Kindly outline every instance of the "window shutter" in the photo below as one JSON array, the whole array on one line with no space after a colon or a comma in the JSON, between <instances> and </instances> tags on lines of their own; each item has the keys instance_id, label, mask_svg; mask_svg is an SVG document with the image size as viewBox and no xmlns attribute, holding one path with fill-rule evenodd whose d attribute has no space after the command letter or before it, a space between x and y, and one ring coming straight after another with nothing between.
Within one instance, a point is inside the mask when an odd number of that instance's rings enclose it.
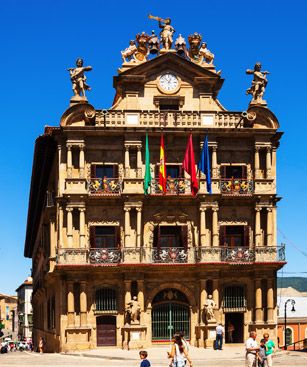
<instances>
[{"instance_id":1,"label":"window shutter","mask_svg":"<svg viewBox=\"0 0 307 367\"><path fill-rule=\"evenodd\" d=\"M113 177L111 178L118 178L118 165L116 164L117 165L113 165Z\"/></svg>"},{"instance_id":2,"label":"window shutter","mask_svg":"<svg viewBox=\"0 0 307 367\"><path fill-rule=\"evenodd\" d=\"M226 239L226 227L225 225L221 225L219 231L219 242L220 246L224 246ZM229 243L228 246L230 245Z\"/></svg>"},{"instance_id":3,"label":"window shutter","mask_svg":"<svg viewBox=\"0 0 307 367\"><path fill-rule=\"evenodd\" d=\"M153 243L154 247L160 247L160 226L156 225L154 228L154 239Z\"/></svg>"},{"instance_id":4,"label":"window shutter","mask_svg":"<svg viewBox=\"0 0 307 367\"><path fill-rule=\"evenodd\" d=\"M159 178L159 174L160 164L156 164L155 169L155 176L157 180Z\"/></svg>"},{"instance_id":5,"label":"window shutter","mask_svg":"<svg viewBox=\"0 0 307 367\"><path fill-rule=\"evenodd\" d=\"M121 244L120 231L120 226L116 226L115 229L115 236L116 246L117 248L121 248Z\"/></svg>"},{"instance_id":6,"label":"window shutter","mask_svg":"<svg viewBox=\"0 0 307 367\"><path fill-rule=\"evenodd\" d=\"M96 227L94 226L90 226L90 246L93 248L97 247L96 246Z\"/></svg>"},{"instance_id":7,"label":"window shutter","mask_svg":"<svg viewBox=\"0 0 307 367\"><path fill-rule=\"evenodd\" d=\"M242 179L246 179L247 177L247 168L245 164L243 167L242 165Z\"/></svg>"},{"instance_id":8,"label":"window shutter","mask_svg":"<svg viewBox=\"0 0 307 367\"><path fill-rule=\"evenodd\" d=\"M91 164L91 178L96 178L96 165L95 164Z\"/></svg>"},{"instance_id":9,"label":"window shutter","mask_svg":"<svg viewBox=\"0 0 307 367\"><path fill-rule=\"evenodd\" d=\"M220 166L220 170L221 178L227 178L226 175L226 166Z\"/></svg>"},{"instance_id":10,"label":"window shutter","mask_svg":"<svg viewBox=\"0 0 307 367\"><path fill-rule=\"evenodd\" d=\"M248 247L249 245L249 226L245 225L247 226L244 226L244 243L243 241L244 246Z\"/></svg>"},{"instance_id":11,"label":"window shutter","mask_svg":"<svg viewBox=\"0 0 307 367\"><path fill-rule=\"evenodd\" d=\"M183 169L181 164L179 167L179 178L184 178L184 174Z\"/></svg>"},{"instance_id":12,"label":"window shutter","mask_svg":"<svg viewBox=\"0 0 307 367\"><path fill-rule=\"evenodd\" d=\"M181 242L182 248L183 246L186 250L188 247L188 238L187 225L183 225L182 227L181 225Z\"/></svg>"}]
</instances>

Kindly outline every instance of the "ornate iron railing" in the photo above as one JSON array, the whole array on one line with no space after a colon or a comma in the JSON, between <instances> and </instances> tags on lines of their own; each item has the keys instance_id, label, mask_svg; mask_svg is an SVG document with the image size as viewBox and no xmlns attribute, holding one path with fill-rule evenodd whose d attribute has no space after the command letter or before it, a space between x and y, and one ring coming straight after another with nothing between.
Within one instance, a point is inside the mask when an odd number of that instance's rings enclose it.
<instances>
[{"instance_id":1,"label":"ornate iron railing","mask_svg":"<svg viewBox=\"0 0 307 367\"><path fill-rule=\"evenodd\" d=\"M88 183L88 190L90 195L120 195L122 191L122 180L118 178L92 178L87 181Z\"/></svg>"},{"instance_id":2,"label":"ornate iron railing","mask_svg":"<svg viewBox=\"0 0 307 367\"><path fill-rule=\"evenodd\" d=\"M239 263L262 262L266 262L285 261L285 245L275 247L271 246L253 247L253 248L241 246L237 247L201 247L196 250L196 257L198 262L226 262Z\"/></svg>"},{"instance_id":3,"label":"ornate iron railing","mask_svg":"<svg viewBox=\"0 0 307 367\"><path fill-rule=\"evenodd\" d=\"M157 263L186 263L188 259L188 254L187 250L181 247L157 247L159 248L154 248L152 251L152 262Z\"/></svg>"},{"instance_id":4,"label":"ornate iron railing","mask_svg":"<svg viewBox=\"0 0 307 367\"><path fill-rule=\"evenodd\" d=\"M253 193L254 189L253 181L252 180L231 178L229 179L220 179L220 190L222 194L227 195L250 195Z\"/></svg>"},{"instance_id":5,"label":"ornate iron railing","mask_svg":"<svg viewBox=\"0 0 307 367\"><path fill-rule=\"evenodd\" d=\"M92 264L98 264L115 263L119 263L121 260L121 251L120 249L108 248L91 248L89 251L89 262Z\"/></svg>"},{"instance_id":6,"label":"ornate iron railing","mask_svg":"<svg viewBox=\"0 0 307 367\"><path fill-rule=\"evenodd\" d=\"M166 183L166 195L189 195L191 194L191 190L190 179L186 178L167 178ZM151 183L151 194L154 195L162 195L163 193L159 186L159 180L157 179L153 179Z\"/></svg>"}]
</instances>

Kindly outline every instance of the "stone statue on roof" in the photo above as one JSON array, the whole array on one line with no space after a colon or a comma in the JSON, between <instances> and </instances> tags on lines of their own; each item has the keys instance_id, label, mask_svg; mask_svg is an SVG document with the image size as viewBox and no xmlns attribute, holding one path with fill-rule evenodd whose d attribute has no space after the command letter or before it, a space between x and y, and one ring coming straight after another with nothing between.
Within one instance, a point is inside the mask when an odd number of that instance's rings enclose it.
<instances>
[{"instance_id":1,"label":"stone statue on roof","mask_svg":"<svg viewBox=\"0 0 307 367\"><path fill-rule=\"evenodd\" d=\"M158 17L150 15L149 14L149 18L152 19L157 20L159 23L159 28L161 28L162 29L160 33L162 45L163 45L163 49L161 50L168 51L171 49L173 42L173 34L175 33L175 29L171 25L171 19L169 18L165 18L165 19Z\"/></svg>"},{"instance_id":2,"label":"stone statue on roof","mask_svg":"<svg viewBox=\"0 0 307 367\"><path fill-rule=\"evenodd\" d=\"M85 90L91 90L90 86L86 83L86 77L84 74L85 71L91 71L93 67L89 66L83 67L83 59L79 57L76 61L76 67L74 68L69 68L68 71L69 71L72 84L72 88L74 93L74 96L85 97Z\"/></svg>"},{"instance_id":3,"label":"stone statue on roof","mask_svg":"<svg viewBox=\"0 0 307 367\"><path fill-rule=\"evenodd\" d=\"M246 74L253 74L254 77L252 83L251 87L246 90L246 95L251 94L252 96L252 100L249 104L265 104L267 103L263 100L263 96L265 91L266 86L268 82L267 78L267 74L271 74L267 71L261 71L262 66L260 62L257 62L254 67L254 70L249 70L251 69L246 70Z\"/></svg>"}]
</instances>

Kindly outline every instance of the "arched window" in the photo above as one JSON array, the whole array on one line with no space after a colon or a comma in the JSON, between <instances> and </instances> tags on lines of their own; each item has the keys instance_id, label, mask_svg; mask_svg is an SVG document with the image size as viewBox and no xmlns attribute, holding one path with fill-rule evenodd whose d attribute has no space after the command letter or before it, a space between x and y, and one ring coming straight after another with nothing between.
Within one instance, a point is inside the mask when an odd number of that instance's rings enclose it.
<instances>
[{"instance_id":1,"label":"arched window","mask_svg":"<svg viewBox=\"0 0 307 367\"><path fill-rule=\"evenodd\" d=\"M292 344L293 340L293 332L291 328L287 328L286 331L286 344L288 345Z\"/></svg>"},{"instance_id":2,"label":"arched window","mask_svg":"<svg viewBox=\"0 0 307 367\"><path fill-rule=\"evenodd\" d=\"M96 311L117 311L117 302L116 291L112 289L108 288L101 288L103 289L98 289L96 292Z\"/></svg>"}]
</instances>

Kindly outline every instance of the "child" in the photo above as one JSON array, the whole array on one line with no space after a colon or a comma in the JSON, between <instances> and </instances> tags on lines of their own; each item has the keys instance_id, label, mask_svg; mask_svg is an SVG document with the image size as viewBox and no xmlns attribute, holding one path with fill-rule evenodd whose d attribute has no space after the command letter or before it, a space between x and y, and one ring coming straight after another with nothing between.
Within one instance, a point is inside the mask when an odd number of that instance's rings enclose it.
<instances>
[{"instance_id":1,"label":"child","mask_svg":"<svg viewBox=\"0 0 307 367\"><path fill-rule=\"evenodd\" d=\"M259 348L259 352L257 354L258 363L258 367L266 367L267 365L266 348L265 343L265 339L261 339Z\"/></svg>"},{"instance_id":2,"label":"child","mask_svg":"<svg viewBox=\"0 0 307 367\"><path fill-rule=\"evenodd\" d=\"M149 361L147 359L148 354L147 351L143 351L143 350L139 352L140 358L142 360L140 364L140 367L150 367L151 365Z\"/></svg>"}]
</instances>

